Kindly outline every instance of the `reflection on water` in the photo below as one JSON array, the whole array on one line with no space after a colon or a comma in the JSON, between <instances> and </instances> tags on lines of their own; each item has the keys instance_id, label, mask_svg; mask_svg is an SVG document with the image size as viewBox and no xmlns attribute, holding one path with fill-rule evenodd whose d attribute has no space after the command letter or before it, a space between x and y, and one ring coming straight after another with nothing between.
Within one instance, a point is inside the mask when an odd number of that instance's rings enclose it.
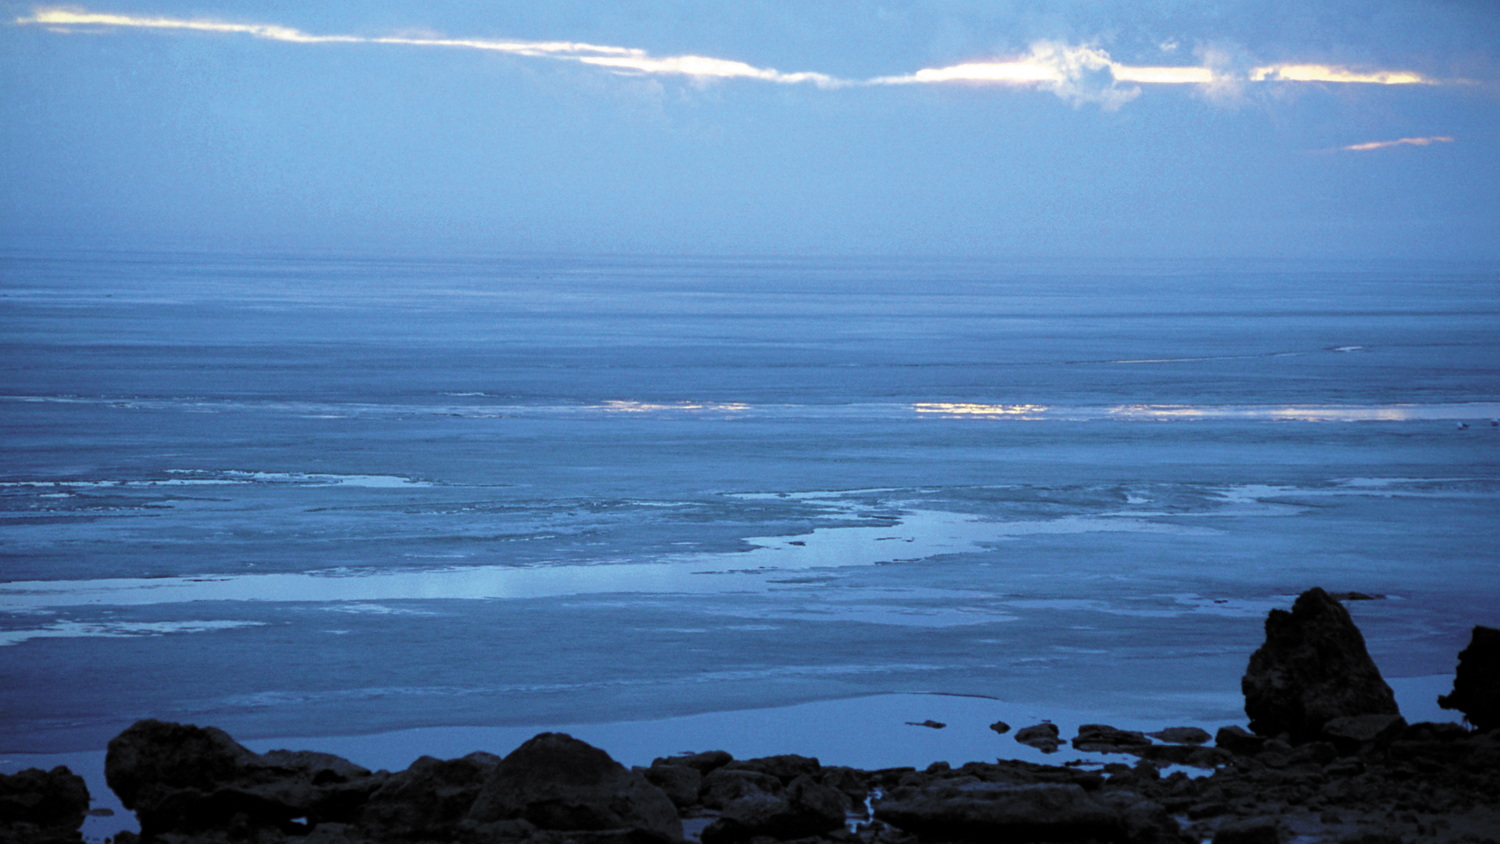
<instances>
[{"instance_id":1,"label":"reflection on water","mask_svg":"<svg viewBox=\"0 0 1500 844\"><path fill-rule=\"evenodd\" d=\"M1181 419L1200 418L1206 415L1205 408L1179 405L1130 405L1113 407L1108 410L1110 417L1126 419Z\"/></svg>"},{"instance_id":2,"label":"reflection on water","mask_svg":"<svg viewBox=\"0 0 1500 844\"><path fill-rule=\"evenodd\" d=\"M969 514L912 509L890 524L818 528L806 534L746 539L754 547L749 551L668 555L649 562L623 561L522 567L498 565L394 571L353 570L212 577L126 578L65 581L31 581L0 584L0 611L23 612L40 608L93 605L132 606L206 601L365 602L394 600L509 599L612 593L656 593L695 594L760 591L773 587L787 572L918 561L939 555L977 551L985 544L1026 536L1108 532L1203 534L1205 530L1110 513L1039 520L987 521Z\"/></svg>"},{"instance_id":3,"label":"reflection on water","mask_svg":"<svg viewBox=\"0 0 1500 844\"><path fill-rule=\"evenodd\" d=\"M1295 422L1454 421L1493 418L1500 413L1500 403L1486 402L1429 404L1343 405L1227 405L1137 404L1106 406L1067 406L1032 404L1001 404L970 402L918 402L909 406L918 415L945 418L1074 421L1117 420L1142 421L1229 420Z\"/></svg>"},{"instance_id":4,"label":"reflection on water","mask_svg":"<svg viewBox=\"0 0 1500 844\"><path fill-rule=\"evenodd\" d=\"M915 403L912 408L919 414L936 414L952 417L984 417L1035 418L1050 408L1037 404L997 404L941 402L943 403Z\"/></svg>"},{"instance_id":5,"label":"reflection on water","mask_svg":"<svg viewBox=\"0 0 1500 844\"><path fill-rule=\"evenodd\" d=\"M644 413L669 411L696 411L729 412L742 411L749 408L748 404L735 402L689 402L655 403L621 400L611 400L604 403L598 408L607 412L626 413Z\"/></svg>"},{"instance_id":6,"label":"reflection on water","mask_svg":"<svg viewBox=\"0 0 1500 844\"><path fill-rule=\"evenodd\" d=\"M1110 405L1018 403L1001 403L980 401L800 403L754 403L739 401L691 401L659 402L623 399L581 404L493 403L487 393L447 393L444 397L475 399L471 402L391 404L269 401L235 398L142 397L0 395L0 402L95 405L134 411L188 411L196 413L240 412L245 413L280 412L307 419L392 418L428 417L565 419L596 414L651 416L689 415L706 420L752 416L763 421L834 417L846 420L885 420L910 415L942 419L996 419L1034 421L1166 421L1206 419L1287 422L1446 421L1484 422L1500 417L1500 402L1397 403L1387 404L1241 404L1207 405L1147 403ZM310 475L294 480L317 481L321 476Z\"/></svg>"},{"instance_id":7,"label":"reflection on water","mask_svg":"<svg viewBox=\"0 0 1500 844\"><path fill-rule=\"evenodd\" d=\"M1500 403L1490 402L1469 403L1362 405L1237 405L1222 406L1142 404L1111 407L1106 411L1109 418L1137 420L1231 419L1310 422L1428 421L1472 420L1490 417L1500 412Z\"/></svg>"}]
</instances>

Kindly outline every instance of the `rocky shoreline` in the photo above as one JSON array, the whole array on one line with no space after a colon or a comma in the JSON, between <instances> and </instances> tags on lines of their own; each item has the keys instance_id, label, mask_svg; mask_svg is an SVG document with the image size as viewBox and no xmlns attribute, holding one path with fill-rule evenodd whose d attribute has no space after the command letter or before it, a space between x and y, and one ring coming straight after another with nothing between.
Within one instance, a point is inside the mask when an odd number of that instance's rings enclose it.
<instances>
[{"instance_id":1,"label":"rocky shoreline","mask_svg":"<svg viewBox=\"0 0 1500 844\"><path fill-rule=\"evenodd\" d=\"M1477 626L1443 706L1461 711L1474 729L1454 724L1406 723L1347 612L1335 598L1315 588L1300 596L1290 612L1274 609L1266 621L1267 641L1252 657L1242 684L1250 728L1170 728L1148 734L1097 724L1084 725L1068 741L1075 749L1117 754L1121 760L1097 770L1016 760L873 770L821 765L817 759L788 755L736 760L722 750L660 758L648 766L628 769L597 748L560 733L539 734L503 758L483 752L445 761L424 756L401 772L371 771L336 756L311 751L254 753L218 729L148 720L136 723L109 743L106 782L140 821L141 834L120 833L115 842L262 842L266 844L374 844L378 842L507 842L617 844L697 840L709 844L797 841L882 844L971 841L1276 844L1295 840L1371 844L1500 841L1500 631ZM89 794L82 780L65 768L0 775L0 844L79 842ZM997 722L991 728L1046 751L1064 742L1052 723L1011 729Z\"/></svg>"}]
</instances>

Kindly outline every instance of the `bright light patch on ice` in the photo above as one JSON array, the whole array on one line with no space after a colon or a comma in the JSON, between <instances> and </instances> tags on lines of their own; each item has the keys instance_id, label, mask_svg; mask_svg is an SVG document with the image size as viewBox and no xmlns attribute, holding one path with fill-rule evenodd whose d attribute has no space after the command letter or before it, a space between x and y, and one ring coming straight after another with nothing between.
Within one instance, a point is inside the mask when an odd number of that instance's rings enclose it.
<instances>
[{"instance_id":1,"label":"bright light patch on ice","mask_svg":"<svg viewBox=\"0 0 1500 844\"><path fill-rule=\"evenodd\" d=\"M84 622L61 621L39 628L0 631L0 647L15 645L28 640L41 638L118 637L152 636L179 633L205 632L252 626L264 626L265 622L222 620L155 622Z\"/></svg>"},{"instance_id":2,"label":"bright light patch on ice","mask_svg":"<svg viewBox=\"0 0 1500 844\"><path fill-rule=\"evenodd\" d=\"M596 409L612 413L634 413L707 411L714 412L737 412L749 409L749 404L734 402L688 402L656 403L622 400L611 400L605 402Z\"/></svg>"},{"instance_id":3,"label":"bright light patch on ice","mask_svg":"<svg viewBox=\"0 0 1500 844\"><path fill-rule=\"evenodd\" d=\"M339 474L229 470L219 471L174 469L166 471L170 478L115 480L69 480L47 481L33 480L0 482L0 487L51 487L61 489L118 489L259 484L286 484L308 486L336 486L380 489L410 487L430 487L431 483L400 476L353 474Z\"/></svg>"},{"instance_id":4,"label":"bright light patch on ice","mask_svg":"<svg viewBox=\"0 0 1500 844\"><path fill-rule=\"evenodd\" d=\"M700 594L764 590L788 572L917 561L943 554L974 552L986 545L1021 536L1102 532L1203 534L1205 530L1108 515L1011 522L987 521L968 514L913 509L891 524L820 528L804 535L751 538L752 551L669 555L654 561L523 567L488 566L376 572L340 570L326 572L160 578L133 578L68 581L24 581L0 584L0 610L13 611L46 607L90 605L121 606L207 601L364 602L424 599L512 599L612 593Z\"/></svg>"},{"instance_id":5,"label":"bright light patch on ice","mask_svg":"<svg viewBox=\"0 0 1500 844\"><path fill-rule=\"evenodd\" d=\"M918 414L934 414L953 417L1008 417L1031 418L1048 410L1048 406L1036 404L995 404L943 402L939 403L917 403L912 406Z\"/></svg>"}]
</instances>

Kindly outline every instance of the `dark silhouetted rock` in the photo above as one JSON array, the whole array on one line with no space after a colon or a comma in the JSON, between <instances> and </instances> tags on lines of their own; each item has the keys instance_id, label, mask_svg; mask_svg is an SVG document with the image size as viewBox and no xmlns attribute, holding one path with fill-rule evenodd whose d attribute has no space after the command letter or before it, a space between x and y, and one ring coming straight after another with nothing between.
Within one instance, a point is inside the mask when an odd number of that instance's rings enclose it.
<instances>
[{"instance_id":1,"label":"dark silhouetted rock","mask_svg":"<svg viewBox=\"0 0 1500 844\"><path fill-rule=\"evenodd\" d=\"M1371 744L1386 743L1402 735L1407 725L1404 719L1397 714L1347 716L1331 719L1322 727L1322 737L1343 753L1354 753Z\"/></svg>"},{"instance_id":2,"label":"dark silhouetted rock","mask_svg":"<svg viewBox=\"0 0 1500 844\"><path fill-rule=\"evenodd\" d=\"M697 769L684 765L669 764L659 759L650 766L640 771L647 780L663 790L680 811L696 805L700 802L700 794L704 777Z\"/></svg>"},{"instance_id":3,"label":"dark silhouetted rock","mask_svg":"<svg viewBox=\"0 0 1500 844\"><path fill-rule=\"evenodd\" d=\"M1229 822L1221 825L1216 831L1212 839L1213 844L1280 844L1282 837L1280 824L1275 817L1258 817Z\"/></svg>"},{"instance_id":4,"label":"dark silhouetted rock","mask_svg":"<svg viewBox=\"0 0 1500 844\"><path fill-rule=\"evenodd\" d=\"M1452 693L1437 698L1441 708L1461 711L1469 723L1480 731L1488 731L1500 727L1500 629L1478 626L1473 629L1470 644L1460 653Z\"/></svg>"},{"instance_id":5,"label":"dark silhouetted rock","mask_svg":"<svg viewBox=\"0 0 1500 844\"><path fill-rule=\"evenodd\" d=\"M718 750L695 753L655 759L652 764L664 764L683 765L694 769L705 776L713 771L734 761L732 755L727 752Z\"/></svg>"},{"instance_id":6,"label":"dark silhouetted rock","mask_svg":"<svg viewBox=\"0 0 1500 844\"><path fill-rule=\"evenodd\" d=\"M997 721L988 726L989 728L998 734L1004 734L1010 731L1011 727L1009 724L1003 721Z\"/></svg>"},{"instance_id":7,"label":"dark silhouetted rock","mask_svg":"<svg viewBox=\"0 0 1500 844\"><path fill-rule=\"evenodd\" d=\"M755 770L724 767L714 771L704 777L700 796L702 804L710 808L721 809L742 798L760 794L778 796L785 790L782 781L774 776Z\"/></svg>"},{"instance_id":8,"label":"dark silhouetted rock","mask_svg":"<svg viewBox=\"0 0 1500 844\"><path fill-rule=\"evenodd\" d=\"M1016 731L1014 738L1017 742L1040 749L1045 753L1056 752L1061 743L1059 728L1050 722L1022 728Z\"/></svg>"},{"instance_id":9,"label":"dark silhouetted rock","mask_svg":"<svg viewBox=\"0 0 1500 844\"><path fill-rule=\"evenodd\" d=\"M532 738L503 759L484 783L470 811L470 820L479 825L521 819L543 830L590 831L620 830L652 839L674 841L682 838L682 828L673 804L666 794L638 773L625 768L601 750L565 734L544 733Z\"/></svg>"},{"instance_id":10,"label":"dark silhouetted rock","mask_svg":"<svg viewBox=\"0 0 1500 844\"><path fill-rule=\"evenodd\" d=\"M60 766L48 771L32 768L10 775L0 774L0 842L7 842L46 844L83 841L79 832L89 808L89 795L84 780L65 767Z\"/></svg>"},{"instance_id":11,"label":"dark silhouetted rock","mask_svg":"<svg viewBox=\"0 0 1500 844\"><path fill-rule=\"evenodd\" d=\"M221 828L231 819L246 829L300 830L299 818L312 822L349 820L382 780L364 769L338 757L320 753L277 751L262 756L249 751L219 729L150 720L138 722L110 741L105 764L106 781L127 808L134 809L146 838L167 832L191 832Z\"/></svg>"},{"instance_id":12,"label":"dark silhouetted rock","mask_svg":"<svg viewBox=\"0 0 1500 844\"><path fill-rule=\"evenodd\" d=\"M1298 745L1291 753L1288 758L1289 764L1293 766L1312 766L1321 768L1335 761L1339 756L1339 752L1333 743L1326 741L1315 741Z\"/></svg>"},{"instance_id":13,"label":"dark silhouetted rock","mask_svg":"<svg viewBox=\"0 0 1500 844\"><path fill-rule=\"evenodd\" d=\"M1123 839L1130 844L1196 844L1195 840L1185 834L1178 823L1162 805L1129 790L1110 792L1096 796L1100 801L1116 810L1119 815L1124 834Z\"/></svg>"},{"instance_id":14,"label":"dark silhouetted rock","mask_svg":"<svg viewBox=\"0 0 1500 844\"><path fill-rule=\"evenodd\" d=\"M765 774L776 778L784 785L799 777L815 775L822 769L819 759L792 754L785 754L731 762L724 766L725 770L747 770Z\"/></svg>"},{"instance_id":15,"label":"dark silhouetted rock","mask_svg":"<svg viewBox=\"0 0 1500 844\"><path fill-rule=\"evenodd\" d=\"M1251 730L1262 736L1289 735L1295 742L1316 739L1327 722L1341 716L1400 714L1391 691L1368 654L1363 638L1344 607L1321 589L1312 588L1297 598L1291 611L1271 610L1265 623L1266 641L1251 657L1241 684Z\"/></svg>"},{"instance_id":16,"label":"dark silhouetted rock","mask_svg":"<svg viewBox=\"0 0 1500 844\"><path fill-rule=\"evenodd\" d=\"M1453 741L1467 737L1470 733L1460 725L1451 723L1418 722L1408 725L1401 738L1422 741Z\"/></svg>"},{"instance_id":17,"label":"dark silhouetted rock","mask_svg":"<svg viewBox=\"0 0 1500 844\"><path fill-rule=\"evenodd\" d=\"M1213 768L1228 763L1235 755L1221 748L1192 745L1141 745L1122 748L1120 752L1127 753L1148 760L1159 763L1186 765L1201 768Z\"/></svg>"},{"instance_id":18,"label":"dark silhouetted rock","mask_svg":"<svg viewBox=\"0 0 1500 844\"><path fill-rule=\"evenodd\" d=\"M483 785L499 766L501 758L487 753L474 753L460 759L440 760L425 756L417 760L407 769L392 775L369 798L358 818L359 827L378 840L453 838L468 815Z\"/></svg>"},{"instance_id":19,"label":"dark silhouetted rock","mask_svg":"<svg viewBox=\"0 0 1500 844\"><path fill-rule=\"evenodd\" d=\"M763 836L785 840L806 838L842 828L846 819L846 801L839 792L804 775L792 781L781 796L759 793L745 796L725 806L719 818L703 830L701 837L703 844L732 844Z\"/></svg>"},{"instance_id":20,"label":"dark silhouetted rock","mask_svg":"<svg viewBox=\"0 0 1500 844\"><path fill-rule=\"evenodd\" d=\"M1266 741L1264 737L1255 735L1237 725L1229 725L1218 730L1215 736L1215 742L1216 746L1236 755L1253 755L1259 753L1264 747Z\"/></svg>"},{"instance_id":21,"label":"dark silhouetted rock","mask_svg":"<svg viewBox=\"0 0 1500 844\"><path fill-rule=\"evenodd\" d=\"M870 778L867 773L853 768L837 766L823 767L819 780L843 794L851 807L862 805L869 795L871 790Z\"/></svg>"},{"instance_id":22,"label":"dark silhouetted rock","mask_svg":"<svg viewBox=\"0 0 1500 844\"><path fill-rule=\"evenodd\" d=\"M221 730L152 720L144 720L136 723L109 742L105 764L106 781L126 808L136 810L145 827L156 805L172 792L187 789L204 792L237 780L256 756Z\"/></svg>"},{"instance_id":23,"label":"dark silhouetted rock","mask_svg":"<svg viewBox=\"0 0 1500 844\"><path fill-rule=\"evenodd\" d=\"M1171 744L1202 745L1209 741L1213 737L1207 731L1196 727L1173 727L1146 734L1152 737Z\"/></svg>"},{"instance_id":24,"label":"dark silhouetted rock","mask_svg":"<svg viewBox=\"0 0 1500 844\"><path fill-rule=\"evenodd\" d=\"M1113 840L1123 836L1123 822L1118 812L1092 798L1079 786L1048 784L1016 786L982 782L955 784L900 790L874 806L877 819L920 837L943 841L962 840L1086 841L1092 839Z\"/></svg>"},{"instance_id":25,"label":"dark silhouetted rock","mask_svg":"<svg viewBox=\"0 0 1500 844\"><path fill-rule=\"evenodd\" d=\"M1114 752L1135 747L1148 746L1152 743L1143 733L1118 729L1107 725L1087 724L1080 726L1078 735L1071 742L1076 750Z\"/></svg>"}]
</instances>

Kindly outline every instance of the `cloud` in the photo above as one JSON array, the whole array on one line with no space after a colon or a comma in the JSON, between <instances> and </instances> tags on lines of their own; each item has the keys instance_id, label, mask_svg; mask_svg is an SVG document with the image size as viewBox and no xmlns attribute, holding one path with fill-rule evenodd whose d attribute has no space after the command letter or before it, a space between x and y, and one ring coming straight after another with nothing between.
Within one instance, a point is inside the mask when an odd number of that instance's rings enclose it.
<instances>
[{"instance_id":1,"label":"cloud","mask_svg":"<svg viewBox=\"0 0 1500 844\"><path fill-rule=\"evenodd\" d=\"M1349 145L1337 148L1340 151L1352 151L1361 152L1407 145L1414 146L1427 146L1437 143L1452 143L1455 139L1450 136L1428 136L1424 137L1409 137L1393 140L1368 142Z\"/></svg>"},{"instance_id":2,"label":"cloud","mask_svg":"<svg viewBox=\"0 0 1500 844\"><path fill-rule=\"evenodd\" d=\"M837 87L848 83L825 74L810 72L784 73L773 69L761 68L737 61L691 55L657 58L640 51L631 51L629 55L617 56L579 56L571 57L584 64L610 68L617 71L650 74L684 75L699 78L743 78L788 84L810 83L822 87Z\"/></svg>"},{"instance_id":3,"label":"cloud","mask_svg":"<svg viewBox=\"0 0 1500 844\"><path fill-rule=\"evenodd\" d=\"M1371 84L1388 85L1437 84L1435 80L1416 72L1380 70L1360 71L1345 67L1315 64L1288 64L1256 67L1250 71L1249 80L1259 82L1316 82L1346 84Z\"/></svg>"},{"instance_id":4,"label":"cloud","mask_svg":"<svg viewBox=\"0 0 1500 844\"><path fill-rule=\"evenodd\" d=\"M848 80L813 71L785 72L730 59L696 55L656 56L642 49L577 42L449 38L427 34L375 37L352 35L317 35L281 25L102 13L54 7L36 7L30 16L16 19L18 25L39 25L64 33L80 28L126 28L232 34L298 44L353 44L489 51L524 57L573 62L631 76L679 76L701 81L736 79L831 89L848 87L953 84L992 85L1045 90L1075 105L1094 104L1111 111L1141 96L1143 86L1193 86L1213 101L1236 100L1247 86L1307 83L1379 85L1439 84L1436 80L1411 71L1352 68L1319 64L1257 64L1220 46L1195 49L1200 65L1138 66L1116 61L1102 47L1041 40L1032 43L1025 55L1004 60L974 61L861 80ZM1164 53L1177 50L1176 41L1160 45ZM1388 143L1416 143L1412 138Z\"/></svg>"},{"instance_id":5,"label":"cloud","mask_svg":"<svg viewBox=\"0 0 1500 844\"><path fill-rule=\"evenodd\" d=\"M1142 90L1135 85L1211 85L1215 80L1214 70L1205 66L1136 66L1114 61L1107 52L1097 47L1040 40L1033 44L1025 56L1013 60L993 62L974 62L936 68L926 68L907 75L874 78L863 84L888 85L927 84L954 82L1024 86L1047 90L1074 104L1093 103L1111 111L1138 97Z\"/></svg>"},{"instance_id":6,"label":"cloud","mask_svg":"<svg viewBox=\"0 0 1500 844\"><path fill-rule=\"evenodd\" d=\"M83 27L133 28L241 34L258 38L300 44L370 44L491 51L526 57L563 60L607 68L615 72L651 75L680 75L703 79L742 78L784 84L812 84L822 87L836 87L845 83L825 74L810 72L786 73L737 61L692 55L656 57L641 49L566 41L529 41L400 36L374 37L347 35L315 35L279 25L229 23L212 20L106 14L55 8L36 8L31 16L17 19L16 24L42 25L54 28Z\"/></svg>"},{"instance_id":7,"label":"cloud","mask_svg":"<svg viewBox=\"0 0 1500 844\"><path fill-rule=\"evenodd\" d=\"M1140 88L1123 88L1117 83L1124 81L1114 71L1115 65L1105 51L1089 46L1078 46L1048 41L1040 41L1033 44L1026 56L1007 61L973 62L935 68L924 68L908 75L879 77L864 82L870 85L934 84L956 82L1009 85L1047 90L1074 104L1095 103L1111 111L1140 95Z\"/></svg>"}]
</instances>

